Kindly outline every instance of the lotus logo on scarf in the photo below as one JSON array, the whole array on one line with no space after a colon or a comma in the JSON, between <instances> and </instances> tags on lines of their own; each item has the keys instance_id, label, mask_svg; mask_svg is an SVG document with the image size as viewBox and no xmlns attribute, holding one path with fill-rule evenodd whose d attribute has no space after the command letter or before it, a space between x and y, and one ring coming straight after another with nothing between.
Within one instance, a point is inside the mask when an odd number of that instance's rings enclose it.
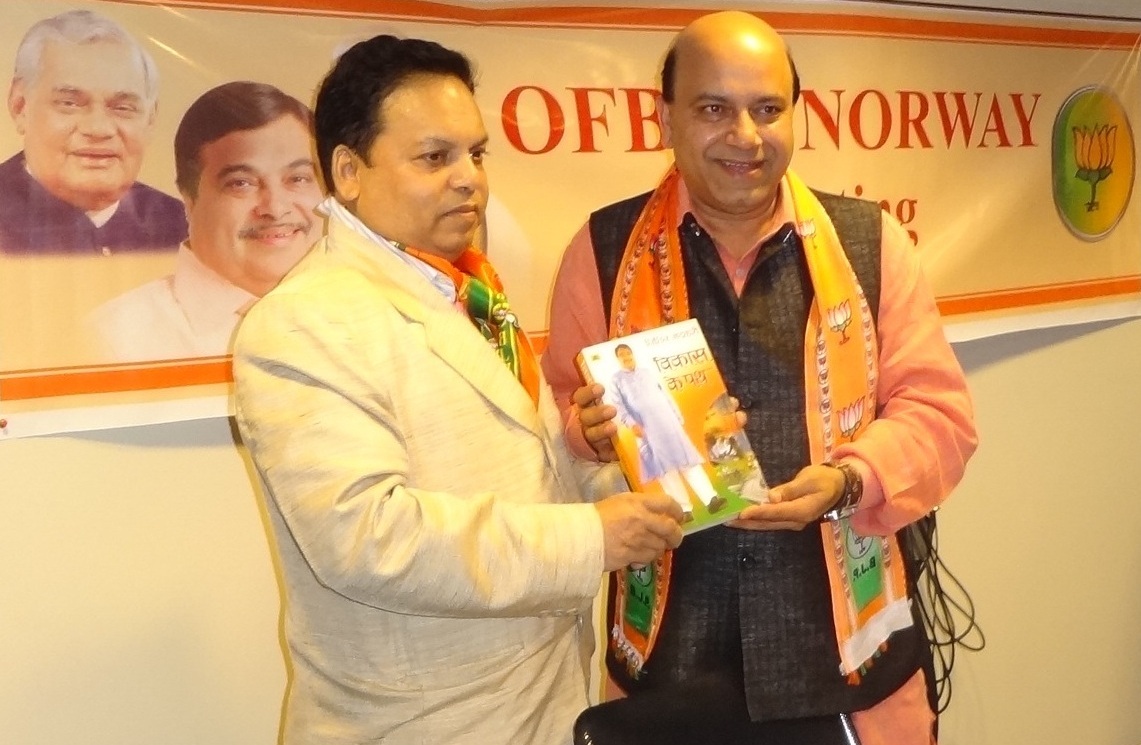
<instances>
[{"instance_id":1,"label":"lotus logo on scarf","mask_svg":"<svg viewBox=\"0 0 1141 745\"><path fill-rule=\"evenodd\" d=\"M827 320L829 327L833 332L840 333L842 338L840 343L845 343L849 340L845 329L850 325L852 318L851 306L849 300L845 300L838 305L828 308L826 312Z\"/></svg>"},{"instance_id":2,"label":"lotus logo on scarf","mask_svg":"<svg viewBox=\"0 0 1141 745\"><path fill-rule=\"evenodd\" d=\"M1086 241L1095 241L1104 238L1116 227L1128 206L1135 177L1135 145L1131 127L1124 109L1112 91L1101 86L1090 86L1074 91L1062 106L1055 120L1052 141L1053 196L1060 218L1074 235Z\"/></svg>"},{"instance_id":3,"label":"lotus logo on scarf","mask_svg":"<svg viewBox=\"0 0 1141 745\"><path fill-rule=\"evenodd\" d=\"M838 414L840 431L846 438L851 439L860 426L862 421L864 410L864 399L860 398L851 404L841 409Z\"/></svg>"}]
</instances>

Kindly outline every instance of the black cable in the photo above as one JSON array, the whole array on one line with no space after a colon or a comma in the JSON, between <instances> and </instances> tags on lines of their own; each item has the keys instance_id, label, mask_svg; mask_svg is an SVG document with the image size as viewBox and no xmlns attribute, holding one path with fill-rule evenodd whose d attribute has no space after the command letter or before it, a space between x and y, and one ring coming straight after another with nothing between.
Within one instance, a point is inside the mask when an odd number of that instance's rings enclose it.
<instances>
[{"instance_id":1,"label":"black cable","mask_svg":"<svg viewBox=\"0 0 1141 745\"><path fill-rule=\"evenodd\" d=\"M932 646L935 672L934 689L937 715L948 709L952 694L951 675L955 663L957 647L976 652L985 648L986 638L977 620L975 604L963 584L949 569L938 553L937 521L932 513L908 528L912 559L917 563L916 592L917 603L927 636Z\"/></svg>"}]
</instances>

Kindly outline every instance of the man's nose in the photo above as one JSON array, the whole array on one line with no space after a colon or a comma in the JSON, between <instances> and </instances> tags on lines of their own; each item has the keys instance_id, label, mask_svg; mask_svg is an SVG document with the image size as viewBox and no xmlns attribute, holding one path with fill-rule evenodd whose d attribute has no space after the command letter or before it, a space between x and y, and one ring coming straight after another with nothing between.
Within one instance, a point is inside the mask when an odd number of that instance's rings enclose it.
<instances>
[{"instance_id":1,"label":"man's nose","mask_svg":"<svg viewBox=\"0 0 1141 745\"><path fill-rule=\"evenodd\" d=\"M469 192L474 191L484 177L484 173L481 166L473 156L466 156L458 159L452 169L450 176L450 182L452 187L458 190Z\"/></svg>"},{"instance_id":2,"label":"man's nose","mask_svg":"<svg viewBox=\"0 0 1141 745\"><path fill-rule=\"evenodd\" d=\"M750 112L746 109L738 113L732 121L729 134L730 144L742 147L754 147L761 141L760 128Z\"/></svg>"},{"instance_id":3,"label":"man's nose","mask_svg":"<svg viewBox=\"0 0 1141 745\"><path fill-rule=\"evenodd\" d=\"M88 108L80 118L79 127L81 134L92 137L109 137L114 136L116 129L113 115L103 106L96 105Z\"/></svg>"},{"instance_id":4,"label":"man's nose","mask_svg":"<svg viewBox=\"0 0 1141 745\"><path fill-rule=\"evenodd\" d=\"M265 184L259 190L256 208L259 214L279 218L289 213L293 207L287 191L283 186L271 184Z\"/></svg>"}]
</instances>

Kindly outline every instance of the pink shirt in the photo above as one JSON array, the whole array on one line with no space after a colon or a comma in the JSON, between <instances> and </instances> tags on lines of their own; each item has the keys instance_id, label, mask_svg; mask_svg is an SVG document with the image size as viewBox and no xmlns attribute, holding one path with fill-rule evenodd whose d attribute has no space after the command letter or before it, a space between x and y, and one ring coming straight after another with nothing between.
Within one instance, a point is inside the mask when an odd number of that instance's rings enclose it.
<instances>
[{"instance_id":1,"label":"pink shirt","mask_svg":"<svg viewBox=\"0 0 1141 745\"><path fill-rule=\"evenodd\" d=\"M881 251L881 289L878 313L879 373L877 418L857 441L838 447L832 457L852 464L864 477L864 493L852 525L861 533L887 535L915 521L941 503L961 478L967 461L977 446L972 406L963 372L946 338L935 300L923 274L916 249L900 223L883 212ZM553 291L550 335L541 366L566 419L567 442L578 457L595 458L582 433L570 396L582 383L573 360L579 349L609 338L589 227L584 225L572 240L562 260ZM929 745L932 716L926 704L921 671L900 690L873 708L852 716L864 745ZM794 222L787 186L783 183L776 213L759 245L737 261L719 246L718 254L739 295L761 245L786 223ZM684 182L679 193L679 221L691 208Z\"/></svg>"}]
</instances>

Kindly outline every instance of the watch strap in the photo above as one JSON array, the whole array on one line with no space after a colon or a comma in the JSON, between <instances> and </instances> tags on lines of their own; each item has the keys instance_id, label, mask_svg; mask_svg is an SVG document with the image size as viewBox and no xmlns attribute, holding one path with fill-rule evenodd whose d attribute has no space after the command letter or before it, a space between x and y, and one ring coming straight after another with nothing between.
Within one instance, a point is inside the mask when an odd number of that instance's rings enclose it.
<instances>
[{"instance_id":1,"label":"watch strap","mask_svg":"<svg viewBox=\"0 0 1141 745\"><path fill-rule=\"evenodd\" d=\"M855 512L863 494L863 480L859 473L851 464L844 462L833 462L829 461L822 465L839 470L844 478L844 486L840 497L836 504L822 515L822 519L832 521L848 517Z\"/></svg>"}]
</instances>

